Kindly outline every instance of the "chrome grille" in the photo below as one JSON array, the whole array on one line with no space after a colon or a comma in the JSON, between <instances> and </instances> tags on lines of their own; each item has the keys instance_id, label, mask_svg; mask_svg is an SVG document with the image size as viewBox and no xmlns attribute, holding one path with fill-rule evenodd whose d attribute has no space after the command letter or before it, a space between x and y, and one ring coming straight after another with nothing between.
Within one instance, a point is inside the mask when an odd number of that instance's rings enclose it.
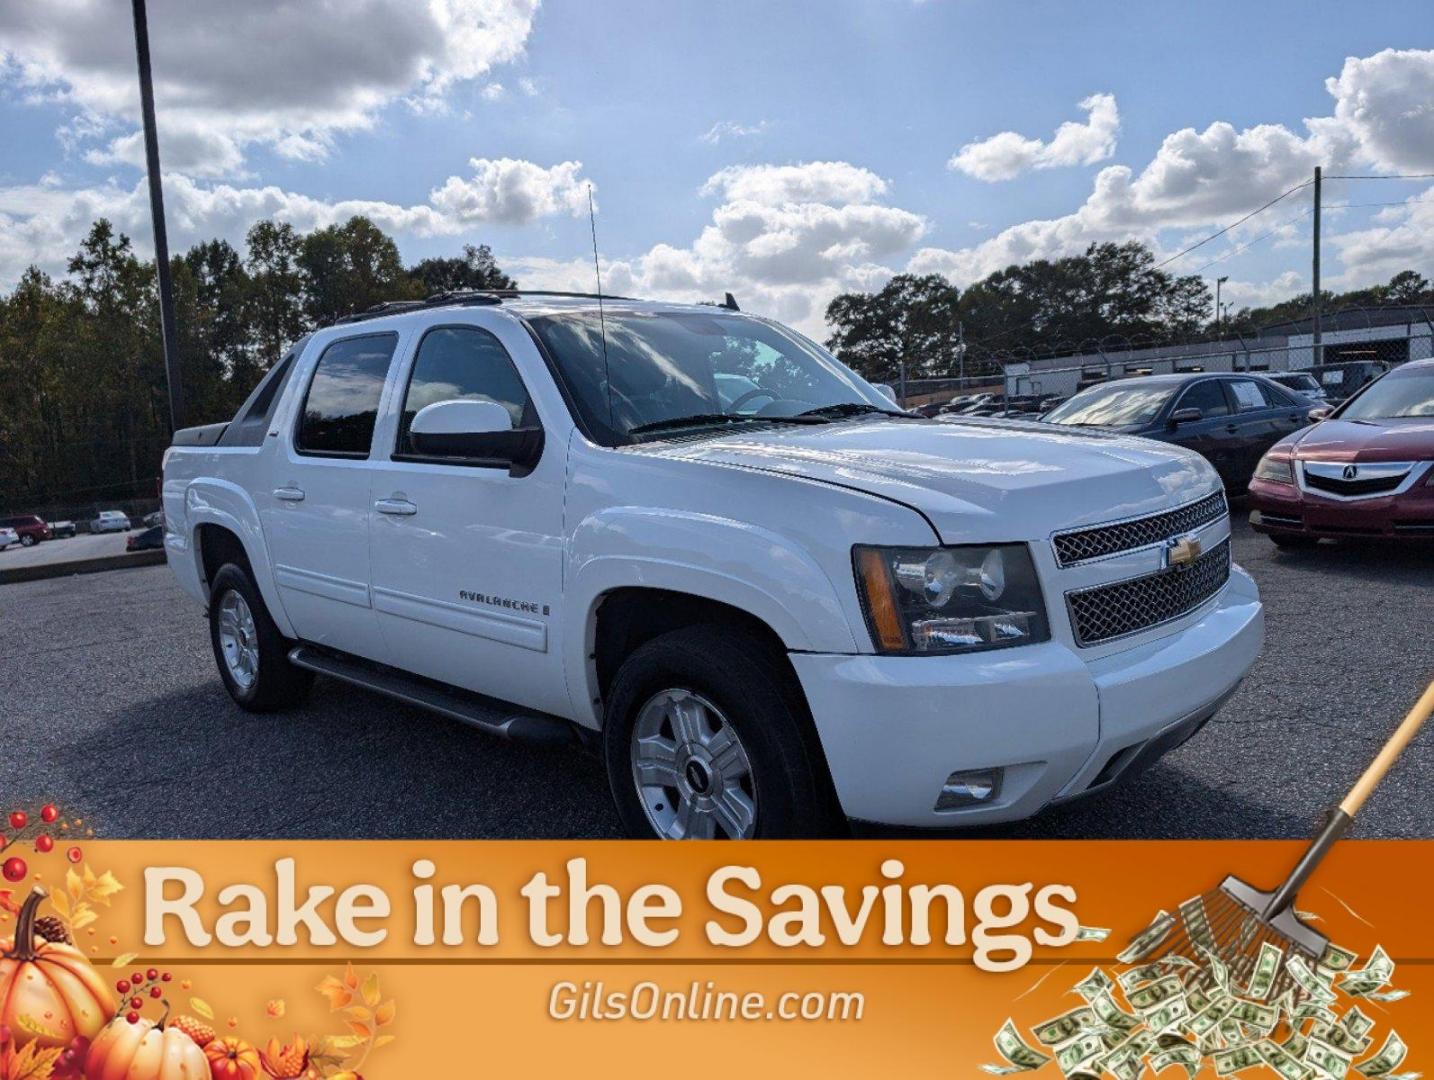
<instances>
[{"instance_id":1,"label":"chrome grille","mask_svg":"<svg viewBox=\"0 0 1434 1080\"><path fill-rule=\"evenodd\" d=\"M1198 528L1227 515L1227 506L1224 492L1217 492L1191 504L1147 517L1058 534L1053 540L1058 562L1063 567L1121 552L1149 546Z\"/></svg>"},{"instance_id":2,"label":"chrome grille","mask_svg":"<svg viewBox=\"0 0 1434 1080\"><path fill-rule=\"evenodd\" d=\"M1226 540L1185 567L1173 567L1142 577L1068 593L1066 598L1076 642L1082 646L1092 646L1154 627L1177 618L1198 607L1217 593L1228 580L1231 565L1230 542Z\"/></svg>"}]
</instances>

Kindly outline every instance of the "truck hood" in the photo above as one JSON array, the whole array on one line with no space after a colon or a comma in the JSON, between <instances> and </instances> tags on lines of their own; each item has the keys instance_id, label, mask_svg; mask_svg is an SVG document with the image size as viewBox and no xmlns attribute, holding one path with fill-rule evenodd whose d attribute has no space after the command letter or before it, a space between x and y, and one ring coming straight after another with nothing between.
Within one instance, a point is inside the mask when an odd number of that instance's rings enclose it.
<instances>
[{"instance_id":1,"label":"truck hood","mask_svg":"<svg viewBox=\"0 0 1434 1080\"><path fill-rule=\"evenodd\" d=\"M715 465L754 469L842 486L903 503L927 516L945 543L1043 539L1064 528L1157 512L1192 501L1219 487L1215 473L1201 456L1185 449L1140 438L1026 422L978 418L962 421L892 420L878 417L803 428L778 427L677 444L645 444L641 452Z\"/></svg>"},{"instance_id":2,"label":"truck hood","mask_svg":"<svg viewBox=\"0 0 1434 1080\"><path fill-rule=\"evenodd\" d=\"M1346 462L1365 462L1427 460L1434 456L1434 417L1410 417L1368 421L1328 420L1305 429L1294 442L1294 454L1298 459Z\"/></svg>"}]
</instances>

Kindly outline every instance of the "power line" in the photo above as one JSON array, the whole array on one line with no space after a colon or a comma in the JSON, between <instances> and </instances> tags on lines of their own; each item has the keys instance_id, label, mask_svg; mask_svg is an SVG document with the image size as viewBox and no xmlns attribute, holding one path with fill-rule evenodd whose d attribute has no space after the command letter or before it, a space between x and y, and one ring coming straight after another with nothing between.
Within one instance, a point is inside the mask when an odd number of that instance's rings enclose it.
<instances>
[{"instance_id":1,"label":"power line","mask_svg":"<svg viewBox=\"0 0 1434 1080\"><path fill-rule=\"evenodd\" d=\"M1251 247L1276 233L1285 227L1313 213L1311 208L1281 222L1266 232L1213 259L1192 271L1192 274L1198 275L1206 269L1211 266L1229 259L1247 250Z\"/></svg>"},{"instance_id":2,"label":"power line","mask_svg":"<svg viewBox=\"0 0 1434 1080\"><path fill-rule=\"evenodd\" d=\"M1327 180L1399 180L1434 179L1434 173L1416 173L1414 174L1377 174L1355 175L1331 175L1323 178Z\"/></svg>"},{"instance_id":3,"label":"power line","mask_svg":"<svg viewBox=\"0 0 1434 1080\"><path fill-rule=\"evenodd\" d=\"M1236 221L1175 254L1155 266L1154 269L1159 269L1229 232L1250 219L1268 209L1292 194L1310 185L1313 181L1309 179L1287 190L1265 204Z\"/></svg>"}]
</instances>

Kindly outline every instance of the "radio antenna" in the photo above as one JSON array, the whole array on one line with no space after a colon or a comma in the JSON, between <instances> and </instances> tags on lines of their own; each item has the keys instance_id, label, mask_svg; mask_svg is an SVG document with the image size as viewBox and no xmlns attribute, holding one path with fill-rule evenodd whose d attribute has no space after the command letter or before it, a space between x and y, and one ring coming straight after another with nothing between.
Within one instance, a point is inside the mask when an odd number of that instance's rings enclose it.
<instances>
[{"instance_id":1,"label":"radio antenna","mask_svg":"<svg viewBox=\"0 0 1434 1080\"><path fill-rule=\"evenodd\" d=\"M605 325L605 318L595 220L595 215L591 183L588 183L587 190L595 275L604 371L604 383L609 415L609 426L615 430L613 400Z\"/></svg>"}]
</instances>

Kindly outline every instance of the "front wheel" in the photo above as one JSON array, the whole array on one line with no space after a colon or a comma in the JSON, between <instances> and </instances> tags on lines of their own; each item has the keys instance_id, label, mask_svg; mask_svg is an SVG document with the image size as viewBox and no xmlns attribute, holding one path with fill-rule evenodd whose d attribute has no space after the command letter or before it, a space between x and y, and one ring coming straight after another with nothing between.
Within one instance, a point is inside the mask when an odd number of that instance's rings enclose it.
<instances>
[{"instance_id":1,"label":"front wheel","mask_svg":"<svg viewBox=\"0 0 1434 1080\"><path fill-rule=\"evenodd\" d=\"M710 627L696 627L667 633L640 647L621 665L609 693L603 736L605 763L620 819L629 835L673 839L787 838L831 835L839 824L819 748L806 725L800 693L780 657L732 632Z\"/></svg>"},{"instance_id":2,"label":"front wheel","mask_svg":"<svg viewBox=\"0 0 1434 1080\"><path fill-rule=\"evenodd\" d=\"M22 536L20 542L22 547L32 547L36 542L35 538L29 534Z\"/></svg>"},{"instance_id":3,"label":"front wheel","mask_svg":"<svg viewBox=\"0 0 1434 1080\"><path fill-rule=\"evenodd\" d=\"M209 617L212 645L220 675L230 696L245 710L255 712L275 711L301 703L312 684L312 673L294 666L287 660L289 643L274 624L255 585L244 567L231 562L223 566L215 575L210 594Z\"/></svg>"}]
</instances>

